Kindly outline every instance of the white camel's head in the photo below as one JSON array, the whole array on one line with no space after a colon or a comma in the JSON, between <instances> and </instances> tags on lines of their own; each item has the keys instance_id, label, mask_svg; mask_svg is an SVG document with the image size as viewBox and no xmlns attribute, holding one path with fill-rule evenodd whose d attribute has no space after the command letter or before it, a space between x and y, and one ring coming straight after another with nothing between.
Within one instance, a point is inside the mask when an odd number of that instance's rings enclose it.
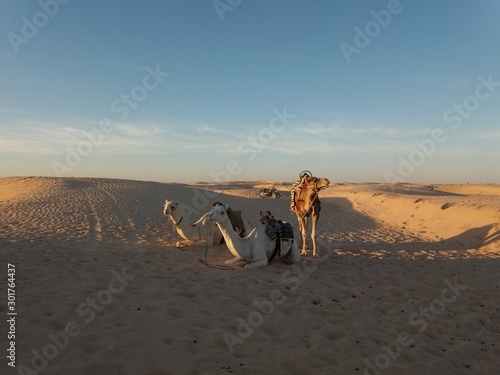
<instances>
[{"instance_id":1,"label":"white camel's head","mask_svg":"<svg viewBox=\"0 0 500 375\"><path fill-rule=\"evenodd\" d=\"M169 201L168 199L165 201L163 213L165 217L166 216L171 215L178 207L179 203L176 201Z\"/></svg>"},{"instance_id":2,"label":"white camel's head","mask_svg":"<svg viewBox=\"0 0 500 375\"><path fill-rule=\"evenodd\" d=\"M209 213L208 220L216 223L221 224L224 222L229 220L227 213L227 207L220 205L216 205Z\"/></svg>"}]
</instances>

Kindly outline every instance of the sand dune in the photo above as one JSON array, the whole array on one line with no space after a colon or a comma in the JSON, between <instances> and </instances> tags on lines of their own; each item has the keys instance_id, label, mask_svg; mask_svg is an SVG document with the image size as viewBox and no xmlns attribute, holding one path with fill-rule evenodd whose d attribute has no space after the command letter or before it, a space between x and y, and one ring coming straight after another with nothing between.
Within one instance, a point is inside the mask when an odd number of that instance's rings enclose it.
<instances>
[{"instance_id":1,"label":"sand dune","mask_svg":"<svg viewBox=\"0 0 500 375\"><path fill-rule=\"evenodd\" d=\"M43 374L399 374L497 374L500 370L500 315L498 270L500 265L500 188L495 185L438 185L334 184L321 192L322 214L318 227L320 259L304 258L299 265L288 266L279 259L261 270L221 270L207 267L198 260L205 257L205 249L193 246L180 249L171 247L179 238L162 214L164 200L173 198L191 207L193 219L207 211L213 201L220 200L241 211L249 228L256 226L260 210L271 210L276 217L292 222L297 230L296 218L287 211L290 184L271 181L178 184L90 178L0 178L0 254L5 277L0 278L2 292L6 290L7 263L16 266L16 369L9 367L5 349L0 355L0 374L28 373L28 368ZM224 244L206 252L209 264L221 264L232 257ZM259 199L257 189L274 185L284 193L285 199ZM7 317L6 291L0 310ZM7 335L2 335L3 348L8 345Z\"/></svg>"}]
</instances>

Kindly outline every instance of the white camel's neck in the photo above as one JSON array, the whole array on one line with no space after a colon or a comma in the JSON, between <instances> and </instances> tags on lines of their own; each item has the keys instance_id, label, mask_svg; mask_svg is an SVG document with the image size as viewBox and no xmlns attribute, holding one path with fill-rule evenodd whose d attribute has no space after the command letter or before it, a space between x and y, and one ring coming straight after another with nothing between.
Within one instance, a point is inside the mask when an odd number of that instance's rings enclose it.
<instances>
[{"instance_id":1,"label":"white camel's neck","mask_svg":"<svg viewBox=\"0 0 500 375\"><path fill-rule=\"evenodd\" d=\"M173 210L171 214L169 214L170 217L174 225L175 226L182 225L184 219L181 213L176 209L177 210Z\"/></svg>"},{"instance_id":2,"label":"white camel's neck","mask_svg":"<svg viewBox=\"0 0 500 375\"><path fill-rule=\"evenodd\" d=\"M251 257L251 249L246 247L246 239L241 237L236 233L232 227L231 223L228 220L222 223L217 223L218 226L225 240L227 246L230 251L234 256L241 257L246 259Z\"/></svg>"},{"instance_id":3,"label":"white camel's neck","mask_svg":"<svg viewBox=\"0 0 500 375\"><path fill-rule=\"evenodd\" d=\"M175 209L170 215L171 220L172 219L174 226L177 231L179 235L188 240L197 240L199 236L199 230L197 227L193 226L191 222L187 218L182 216L182 213Z\"/></svg>"}]
</instances>

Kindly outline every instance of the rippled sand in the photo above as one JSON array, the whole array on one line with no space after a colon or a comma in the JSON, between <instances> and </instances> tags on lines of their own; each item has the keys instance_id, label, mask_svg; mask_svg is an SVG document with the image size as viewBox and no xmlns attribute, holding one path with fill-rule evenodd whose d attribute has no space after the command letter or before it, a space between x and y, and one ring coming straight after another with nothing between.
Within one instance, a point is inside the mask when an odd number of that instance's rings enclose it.
<instances>
[{"instance_id":1,"label":"rippled sand","mask_svg":"<svg viewBox=\"0 0 500 375\"><path fill-rule=\"evenodd\" d=\"M297 230L296 218L288 212L289 185L268 181L178 184L89 178L30 178L0 178L0 254L5 277L0 278L1 289L6 291L7 262L16 266L16 371L7 365L6 351L0 354L1 373L16 374L33 369L43 374L387 374L497 374L500 370L500 278L500 188L495 185L434 185L334 184L321 192L322 209L318 229L320 258L303 258L301 264L290 266L277 259L261 270L221 270L207 267L199 261L206 256L212 266L233 257L223 244L213 249L191 246L181 249L171 247L179 238L162 214L164 200L176 199L189 207L193 221L206 212L213 201L219 200L241 211L249 229L257 225L260 210L269 210L279 219L290 221ZM284 199L259 199L258 190L273 184L282 192ZM4 292L0 312L6 317L7 301Z\"/></svg>"}]
</instances>

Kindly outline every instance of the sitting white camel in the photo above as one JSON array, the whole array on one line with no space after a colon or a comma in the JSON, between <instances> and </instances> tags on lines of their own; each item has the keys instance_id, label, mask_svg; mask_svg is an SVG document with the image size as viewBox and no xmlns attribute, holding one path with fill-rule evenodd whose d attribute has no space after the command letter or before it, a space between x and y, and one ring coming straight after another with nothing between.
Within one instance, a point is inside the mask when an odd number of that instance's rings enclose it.
<instances>
[{"instance_id":1,"label":"sitting white camel","mask_svg":"<svg viewBox=\"0 0 500 375\"><path fill-rule=\"evenodd\" d=\"M177 232L185 240L177 241L176 247L180 247L192 244L199 246L205 246L206 243L209 246L215 246L221 243L222 235L220 231L214 223L208 220L208 213L204 214L199 220L192 224L188 219L184 217L177 201L169 201L166 199L164 207L163 214L170 219Z\"/></svg>"},{"instance_id":2,"label":"sitting white camel","mask_svg":"<svg viewBox=\"0 0 500 375\"><path fill-rule=\"evenodd\" d=\"M244 268L258 268L266 266L273 255L276 248L276 241L269 238L266 232L266 226L261 224L252 230L248 236L242 238L234 231L227 214L227 208L223 206L217 206L209 212L209 220L215 222L219 228L231 253L236 257L224 263L230 265L235 265L239 263L247 263ZM291 239L283 239L281 243L281 257L288 255L291 263L299 263L301 258L298 246L295 240Z\"/></svg>"}]
</instances>

